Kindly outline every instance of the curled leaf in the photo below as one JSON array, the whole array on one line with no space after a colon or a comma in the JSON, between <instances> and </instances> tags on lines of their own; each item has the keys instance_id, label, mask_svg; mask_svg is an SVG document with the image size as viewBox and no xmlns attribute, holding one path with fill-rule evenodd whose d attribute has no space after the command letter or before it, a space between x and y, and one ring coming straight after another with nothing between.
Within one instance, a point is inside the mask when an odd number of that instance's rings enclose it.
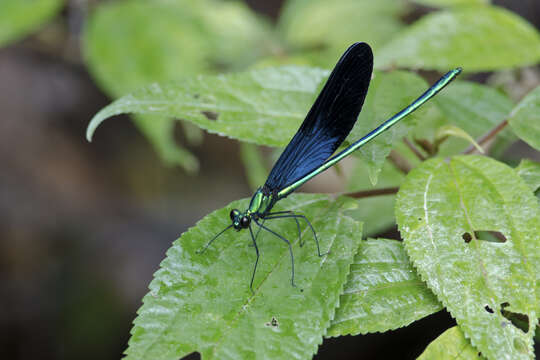
<instances>
[{"instance_id":1,"label":"curled leaf","mask_svg":"<svg viewBox=\"0 0 540 360\"><path fill-rule=\"evenodd\" d=\"M461 138L471 143L482 155L484 151L478 143L466 132L462 129L456 126L452 125L446 125L441 127L437 131L435 135L436 142L440 143L444 139L449 136L453 136Z\"/></svg>"}]
</instances>

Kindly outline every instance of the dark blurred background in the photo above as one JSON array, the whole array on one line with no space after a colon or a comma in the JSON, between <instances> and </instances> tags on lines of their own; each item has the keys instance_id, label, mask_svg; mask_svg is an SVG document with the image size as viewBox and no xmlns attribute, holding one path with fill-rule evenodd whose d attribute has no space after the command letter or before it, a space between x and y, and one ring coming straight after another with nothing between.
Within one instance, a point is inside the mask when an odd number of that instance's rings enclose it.
<instances>
[{"instance_id":1,"label":"dark blurred background","mask_svg":"<svg viewBox=\"0 0 540 360\"><path fill-rule=\"evenodd\" d=\"M0 357L6 359L118 359L126 347L132 320L150 281L171 242L204 215L250 193L239 156L237 141L206 134L201 145L188 148L200 159L200 172L190 176L178 167L165 166L151 146L127 117L108 122L100 130L91 144L83 137L90 118L111 100L97 86L83 64L78 36L84 20L72 1L67 4L53 23L34 34L0 50L0 285ZM427 344L453 323L449 315L443 311L404 329L386 333L324 340L317 358L412 358L420 354ZM521 15L534 25L540 27L540 1L494 1ZM279 12L282 0L249 0L249 7L275 20ZM398 236L390 229L386 236ZM182 132L178 131L178 139L182 141Z\"/></svg>"}]
</instances>

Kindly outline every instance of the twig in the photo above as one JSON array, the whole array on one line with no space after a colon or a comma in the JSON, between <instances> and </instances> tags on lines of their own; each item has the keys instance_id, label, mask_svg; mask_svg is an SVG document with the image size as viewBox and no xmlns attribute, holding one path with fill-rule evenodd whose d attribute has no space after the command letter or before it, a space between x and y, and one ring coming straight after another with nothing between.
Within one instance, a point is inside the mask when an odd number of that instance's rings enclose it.
<instances>
[{"instance_id":1,"label":"twig","mask_svg":"<svg viewBox=\"0 0 540 360\"><path fill-rule=\"evenodd\" d=\"M408 160L407 160L394 150L392 150L389 155L388 158L396 167L398 169L404 173L405 174L407 174L412 168L412 167Z\"/></svg>"},{"instance_id":2,"label":"twig","mask_svg":"<svg viewBox=\"0 0 540 360\"><path fill-rule=\"evenodd\" d=\"M398 192L399 188L397 187L391 187L389 188L383 188L370 190L360 191L352 193L347 193L343 195L354 198L363 198L376 196L394 194Z\"/></svg>"},{"instance_id":3,"label":"twig","mask_svg":"<svg viewBox=\"0 0 540 360\"><path fill-rule=\"evenodd\" d=\"M415 155L422 161L426 160L426 158L419 150L416 146L405 137L403 139L404 142Z\"/></svg>"},{"instance_id":4,"label":"twig","mask_svg":"<svg viewBox=\"0 0 540 360\"><path fill-rule=\"evenodd\" d=\"M417 139L415 138L414 140L416 144L422 148L425 152L431 156L435 154L434 146L430 142L425 139Z\"/></svg>"},{"instance_id":5,"label":"twig","mask_svg":"<svg viewBox=\"0 0 540 360\"><path fill-rule=\"evenodd\" d=\"M481 146L482 146L486 143L493 138L508 125L508 120L506 119L500 123L492 129L485 134L480 137L476 142ZM469 154L473 153L476 149L474 145L470 145L463 153L464 154Z\"/></svg>"}]
</instances>

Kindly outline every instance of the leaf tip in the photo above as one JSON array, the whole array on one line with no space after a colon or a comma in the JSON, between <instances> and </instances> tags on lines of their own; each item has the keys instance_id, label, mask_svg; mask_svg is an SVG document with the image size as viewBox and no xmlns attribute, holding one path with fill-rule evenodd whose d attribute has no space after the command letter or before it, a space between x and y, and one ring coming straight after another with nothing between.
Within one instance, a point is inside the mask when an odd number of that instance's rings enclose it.
<instances>
[{"instance_id":1,"label":"leaf tip","mask_svg":"<svg viewBox=\"0 0 540 360\"><path fill-rule=\"evenodd\" d=\"M101 123L104 119L104 118L99 116L101 112L101 110L98 114L94 115L94 116L90 121L86 130L86 138L88 142L92 142L93 136L96 129Z\"/></svg>"},{"instance_id":2,"label":"leaf tip","mask_svg":"<svg viewBox=\"0 0 540 360\"><path fill-rule=\"evenodd\" d=\"M90 144L92 141L93 131L88 127L86 133L86 139Z\"/></svg>"}]
</instances>

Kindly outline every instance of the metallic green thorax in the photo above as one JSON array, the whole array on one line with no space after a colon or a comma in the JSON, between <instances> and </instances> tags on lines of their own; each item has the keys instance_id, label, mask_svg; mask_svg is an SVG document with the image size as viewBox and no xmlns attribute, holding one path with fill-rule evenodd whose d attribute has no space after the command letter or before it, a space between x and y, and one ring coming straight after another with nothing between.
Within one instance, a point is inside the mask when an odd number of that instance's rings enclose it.
<instances>
[{"instance_id":1,"label":"metallic green thorax","mask_svg":"<svg viewBox=\"0 0 540 360\"><path fill-rule=\"evenodd\" d=\"M248 209L242 212L237 209L233 209L230 214L232 225L237 230L249 227L252 220L256 221L260 218L264 218L269 212L278 199L275 193L264 187L260 187L254 194L251 199Z\"/></svg>"},{"instance_id":2,"label":"metallic green thorax","mask_svg":"<svg viewBox=\"0 0 540 360\"><path fill-rule=\"evenodd\" d=\"M271 193L267 192L262 188L259 188L254 194L251 199L250 205L246 211L246 215L251 215L255 214L259 215L263 215L270 211L274 204L276 200L275 196Z\"/></svg>"}]
</instances>

